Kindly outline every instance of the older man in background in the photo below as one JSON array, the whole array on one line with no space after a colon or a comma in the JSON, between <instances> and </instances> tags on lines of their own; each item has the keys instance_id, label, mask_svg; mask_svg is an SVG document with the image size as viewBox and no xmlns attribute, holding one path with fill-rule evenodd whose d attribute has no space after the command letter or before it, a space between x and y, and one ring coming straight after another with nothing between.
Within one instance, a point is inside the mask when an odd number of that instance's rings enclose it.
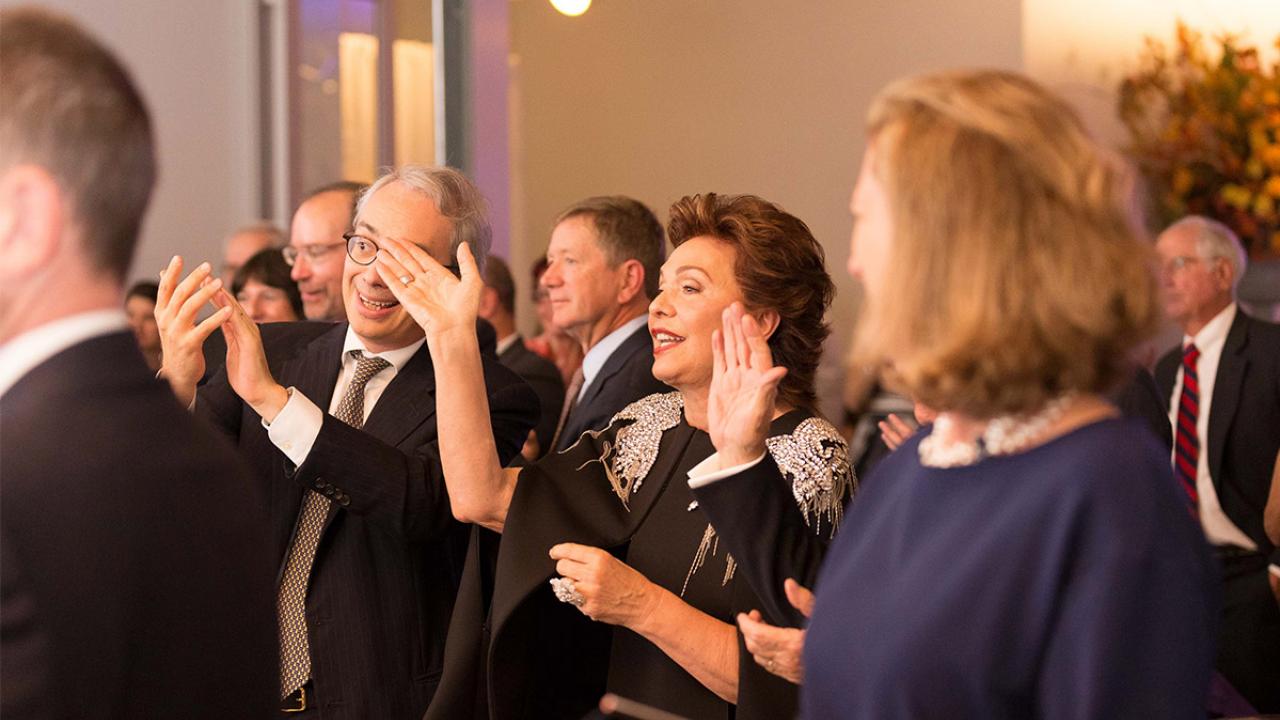
<instances>
[{"instance_id":1,"label":"older man in background","mask_svg":"<svg viewBox=\"0 0 1280 720\"><path fill-rule=\"evenodd\" d=\"M271 221L260 221L235 230L227 237L224 243L222 264L220 270L220 276L225 286L230 286L238 270L252 257L264 249L280 247L285 243L284 232Z\"/></svg>"},{"instance_id":2,"label":"older man in background","mask_svg":"<svg viewBox=\"0 0 1280 720\"><path fill-rule=\"evenodd\" d=\"M1235 303L1235 292L1248 262L1239 240L1228 227L1207 218L1190 216L1167 228L1157 239L1166 314L1183 328L1183 342L1158 361L1156 379L1167 402L1174 430L1173 471L1189 495L1197 501L1200 521L1222 564L1224 612L1219 640L1218 669L1260 713L1280 713L1280 552L1264 531L1264 513L1280 441L1280 326L1250 317Z\"/></svg>"}]
</instances>

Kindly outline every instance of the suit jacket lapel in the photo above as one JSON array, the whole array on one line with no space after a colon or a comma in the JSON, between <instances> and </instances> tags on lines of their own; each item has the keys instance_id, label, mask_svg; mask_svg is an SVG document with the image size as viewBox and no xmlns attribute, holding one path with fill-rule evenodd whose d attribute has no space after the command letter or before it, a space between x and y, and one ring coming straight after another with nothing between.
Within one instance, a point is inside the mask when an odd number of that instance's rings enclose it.
<instances>
[{"instance_id":1,"label":"suit jacket lapel","mask_svg":"<svg viewBox=\"0 0 1280 720\"><path fill-rule=\"evenodd\" d=\"M1237 409L1240 396L1243 391L1248 362L1245 352L1248 341L1248 317L1241 311L1237 311L1237 315L1227 335L1219 362L1212 399L1208 428L1209 471L1216 487L1220 489L1222 476L1221 467L1228 432Z\"/></svg>"},{"instance_id":2,"label":"suit jacket lapel","mask_svg":"<svg viewBox=\"0 0 1280 720\"><path fill-rule=\"evenodd\" d=\"M622 369L633 354L638 351L639 346L650 343L648 327L643 325L624 340L609 357L600 371L584 392L577 404L579 406L589 405L602 390L605 383Z\"/></svg>"},{"instance_id":3,"label":"suit jacket lapel","mask_svg":"<svg viewBox=\"0 0 1280 720\"><path fill-rule=\"evenodd\" d=\"M331 403L342 365L341 352L345 341L347 324L342 323L317 338L301 353L285 361L277 375L281 383L293 386L326 413Z\"/></svg>"},{"instance_id":4,"label":"suit jacket lapel","mask_svg":"<svg viewBox=\"0 0 1280 720\"><path fill-rule=\"evenodd\" d=\"M434 371L428 347L425 343L384 390L365 423L364 431L391 445L396 445L435 413L434 391L435 383ZM413 419L408 424L405 419Z\"/></svg>"}]
</instances>

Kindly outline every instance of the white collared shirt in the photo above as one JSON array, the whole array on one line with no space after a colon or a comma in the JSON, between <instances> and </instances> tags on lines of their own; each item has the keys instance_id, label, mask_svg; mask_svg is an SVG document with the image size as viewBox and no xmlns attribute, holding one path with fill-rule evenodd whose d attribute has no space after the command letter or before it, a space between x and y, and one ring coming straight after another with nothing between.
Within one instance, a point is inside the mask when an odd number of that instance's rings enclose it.
<instances>
[{"instance_id":1,"label":"white collared shirt","mask_svg":"<svg viewBox=\"0 0 1280 720\"><path fill-rule=\"evenodd\" d=\"M1199 352L1196 369L1200 390L1196 430L1199 441L1199 448L1196 478L1196 487L1199 498L1199 514L1208 541L1216 545L1233 545L1249 550L1257 550L1256 544L1228 518L1222 508L1214 486L1209 467L1208 429L1214 389L1221 356L1229 330L1236 317L1237 305L1233 301L1193 336L1184 336L1180 347L1184 349L1193 342ZM1170 420L1176 433L1179 402L1183 383L1183 370L1180 362L1176 375L1169 411Z\"/></svg>"},{"instance_id":2,"label":"white collared shirt","mask_svg":"<svg viewBox=\"0 0 1280 720\"><path fill-rule=\"evenodd\" d=\"M129 328L123 309L113 308L75 314L52 321L14 337L0 347L0 396L5 393L24 376L41 364L64 350L89 339L121 331Z\"/></svg>"},{"instance_id":3,"label":"white collared shirt","mask_svg":"<svg viewBox=\"0 0 1280 720\"><path fill-rule=\"evenodd\" d=\"M518 332L514 332L504 338L503 338L496 343L495 351L495 355L500 356L513 346L516 342L520 340L520 336Z\"/></svg>"},{"instance_id":4,"label":"white collared shirt","mask_svg":"<svg viewBox=\"0 0 1280 720\"><path fill-rule=\"evenodd\" d=\"M578 396L579 401L616 349L633 333L647 323L648 318L647 314L641 314L621 326L602 339L587 351L582 361L583 383Z\"/></svg>"},{"instance_id":5,"label":"white collared shirt","mask_svg":"<svg viewBox=\"0 0 1280 720\"><path fill-rule=\"evenodd\" d=\"M324 414L313 402L294 388L287 402L271 423L262 422L270 439L297 467L304 463L322 427ZM354 376L357 362L349 353L353 350L362 350L368 356L380 357L389 362L391 367L385 368L369 379L364 389L363 416L366 420L388 385L425 343L425 338L403 348L379 353L368 353L362 341L357 337L352 329L348 327L342 353L342 365L330 403L329 414L333 414L337 409L347 386Z\"/></svg>"}]
</instances>

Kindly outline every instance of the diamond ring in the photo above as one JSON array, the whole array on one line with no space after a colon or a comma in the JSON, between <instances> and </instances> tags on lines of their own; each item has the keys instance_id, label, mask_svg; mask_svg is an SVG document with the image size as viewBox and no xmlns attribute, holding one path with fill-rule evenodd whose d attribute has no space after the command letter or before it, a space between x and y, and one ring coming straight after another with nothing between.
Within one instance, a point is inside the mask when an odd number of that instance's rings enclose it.
<instances>
[{"instance_id":1,"label":"diamond ring","mask_svg":"<svg viewBox=\"0 0 1280 720\"><path fill-rule=\"evenodd\" d=\"M560 577L549 580L556 598L562 602L568 603L576 607L581 608L585 602L585 598L576 588L574 581L567 578Z\"/></svg>"}]
</instances>

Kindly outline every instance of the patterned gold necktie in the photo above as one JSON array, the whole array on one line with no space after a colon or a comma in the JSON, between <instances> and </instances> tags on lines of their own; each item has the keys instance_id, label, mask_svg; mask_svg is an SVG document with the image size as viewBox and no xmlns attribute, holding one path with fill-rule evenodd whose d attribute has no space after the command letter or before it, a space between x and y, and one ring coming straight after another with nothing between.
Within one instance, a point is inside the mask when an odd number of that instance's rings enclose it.
<instances>
[{"instance_id":1,"label":"patterned gold necktie","mask_svg":"<svg viewBox=\"0 0 1280 720\"><path fill-rule=\"evenodd\" d=\"M551 445L550 450L559 451L563 432L570 414L576 406L585 378L581 365L575 372L567 389L561 412Z\"/></svg>"},{"instance_id":2,"label":"patterned gold necktie","mask_svg":"<svg viewBox=\"0 0 1280 720\"><path fill-rule=\"evenodd\" d=\"M309 578L319 540L330 505L330 499L312 490L306 490L298 517L293 543L290 549L277 596L277 608L279 620L281 683L281 698L286 697L302 686L311 677L311 668L305 611L305 601ZM339 420L360 429L364 422L364 389L369 380L380 371L390 366L390 362L378 357L365 357L359 349L349 352L357 361L356 370L334 414Z\"/></svg>"}]
</instances>

